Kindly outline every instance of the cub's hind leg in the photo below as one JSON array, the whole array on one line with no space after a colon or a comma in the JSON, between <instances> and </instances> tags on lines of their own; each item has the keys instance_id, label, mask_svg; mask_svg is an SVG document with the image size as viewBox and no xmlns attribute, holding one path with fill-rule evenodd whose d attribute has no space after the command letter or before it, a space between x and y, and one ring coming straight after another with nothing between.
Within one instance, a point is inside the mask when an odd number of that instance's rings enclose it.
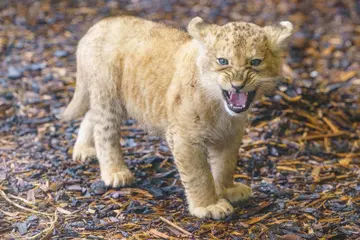
<instances>
[{"instance_id":1,"label":"cub's hind leg","mask_svg":"<svg viewBox=\"0 0 360 240\"><path fill-rule=\"evenodd\" d=\"M73 154L72 156L73 160L77 161L79 160L83 162L84 161L88 158L91 158L96 157L96 153L95 148L93 136L93 129L94 127L92 121L91 111L90 111L88 112L87 112L81 123L79 130L77 139L74 147Z\"/></svg>"},{"instance_id":2,"label":"cub's hind leg","mask_svg":"<svg viewBox=\"0 0 360 240\"><path fill-rule=\"evenodd\" d=\"M104 101L102 99L96 103L92 104L93 117L94 121L94 137L97 156L100 166L101 174L101 178L107 186L118 187L128 185L132 183L134 179L132 174L124 161L120 143L120 126L122 119L121 112L116 108L122 108L114 102L110 101Z\"/></svg>"}]
</instances>

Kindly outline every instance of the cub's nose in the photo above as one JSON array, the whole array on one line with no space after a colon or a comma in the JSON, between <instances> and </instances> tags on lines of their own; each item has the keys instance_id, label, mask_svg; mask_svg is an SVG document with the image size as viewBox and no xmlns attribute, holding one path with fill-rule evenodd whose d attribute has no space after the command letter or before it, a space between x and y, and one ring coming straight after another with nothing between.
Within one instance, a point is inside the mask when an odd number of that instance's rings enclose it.
<instances>
[{"instance_id":1,"label":"cub's nose","mask_svg":"<svg viewBox=\"0 0 360 240\"><path fill-rule=\"evenodd\" d=\"M236 92L240 92L241 89L244 88L245 84L242 84L238 86L232 84L233 90L234 88Z\"/></svg>"}]
</instances>

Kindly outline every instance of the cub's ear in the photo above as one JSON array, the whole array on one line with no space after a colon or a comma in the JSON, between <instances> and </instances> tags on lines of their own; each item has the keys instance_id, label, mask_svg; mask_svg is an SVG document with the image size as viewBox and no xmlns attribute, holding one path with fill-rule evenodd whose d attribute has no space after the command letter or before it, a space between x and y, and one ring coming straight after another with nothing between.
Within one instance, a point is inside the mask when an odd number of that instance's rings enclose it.
<instances>
[{"instance_id":1,"label":"cub's ear","mask_svg":"<svg viewBox=\"0 0 360 240\"><path fill-rule=\"evenodd\" d=\"M205 38L209 30L210 24L205 23L203 19L199 17L194 17L189 23L187 27L188 32L194 39L201 40Z\"/></svg>"},{"instance_id":2,"label":"cub's ear","mask_svg":"<svg viewBox=\"0 0 360 240\"><path fill-rule=\"evenodd\" d=\"M282 50L286 45L286 40L291 36L293 29L293 25L291 22L287 21L283 21L278 24L280 25L270 26L265 26L264 29L266 34L267 34L270 44L271 48L276 51L277 50Z\"/></svg>"}]
</instances>

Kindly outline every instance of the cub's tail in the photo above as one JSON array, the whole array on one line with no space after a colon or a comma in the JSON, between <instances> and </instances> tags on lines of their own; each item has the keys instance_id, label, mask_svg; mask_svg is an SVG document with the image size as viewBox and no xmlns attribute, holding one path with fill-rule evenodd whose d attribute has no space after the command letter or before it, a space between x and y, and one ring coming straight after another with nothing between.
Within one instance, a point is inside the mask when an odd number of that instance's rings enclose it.
<instances>
[{"instance_id":1,"label":"cub's tail","mask_svg":"<svg viewBox=\"0 0 360 240\"><path fill-rule=\"evenodd\" d=\"M80 72L78 70L76 85L74 96L64 112L61 117L61 119L67 121L75 119L84 116L87 111L88 111L90 103L89 96L89 92L87 86L84 81L86 79L82 79L80 75Z\"/></svg>"}]
</instances>

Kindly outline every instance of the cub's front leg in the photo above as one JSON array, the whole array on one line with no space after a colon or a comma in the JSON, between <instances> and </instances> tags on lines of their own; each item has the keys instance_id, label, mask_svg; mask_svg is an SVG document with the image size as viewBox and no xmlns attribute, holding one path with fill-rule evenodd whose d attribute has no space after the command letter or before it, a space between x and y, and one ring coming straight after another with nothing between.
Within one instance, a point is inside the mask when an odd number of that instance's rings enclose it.
<instances>
[{"instance_id":1,"label":"cub's front leg","mask_svg":"<svg viewBox=\"0 0 360 240\"><path fill-rule=\"evenodd\" d=\"M201 218L208 218L219 219L224 218L233 212L234 210L230 203L225 198L219 198L216 193L214 181L206 156L206 148L200 143L193 141L187 137L189 134L180 134L176 133L167 134L167 140L174 156L175 162L179 172L183 186L184 186L190 213L195 216Z\"/></svg>"},{"instance_id":2,"label":"cub's front leg","mask_svg":"<svg viewBox=\"0 0 360 240\"><path fill-rule=\"evenodd\" d=\"M247 186L241 183L234 183L233 178L236 168L238 156L238 151L240 146L241 140L241 135L239 137L225 145L214 145L208 146L209 160L215 183L216 191L219 196L227 199L233 203L241 201L248 199L251 195L251 189Z\"/></svg>"}]
</instances>

